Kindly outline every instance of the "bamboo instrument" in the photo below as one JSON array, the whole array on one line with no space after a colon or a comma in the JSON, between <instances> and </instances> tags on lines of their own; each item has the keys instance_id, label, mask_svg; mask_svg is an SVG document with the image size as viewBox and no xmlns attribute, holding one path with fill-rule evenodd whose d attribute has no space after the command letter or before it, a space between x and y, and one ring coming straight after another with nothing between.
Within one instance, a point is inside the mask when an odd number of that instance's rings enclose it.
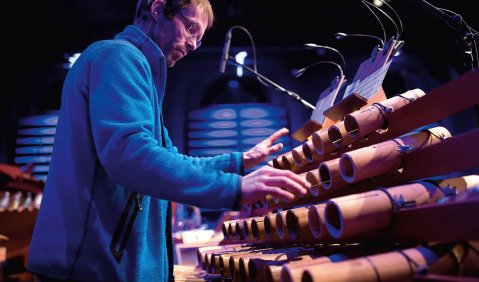
<instances>
[{"instance_id":1,"label":"bamboo instrument","mask_svg":"<svg viewBox=\"0 0 479 282\"><path fill-rule=\"evenodd\" d=\"M287 228L286 227L286 218L287 210L286 210L276 213L275 220L275 226L276 232L280 240L285 240L289 237Z\"/></svg>"},{"instance_id":2,"label":"bamboo instrument","mask_svg":"<svg viewBox=\"0 0 479 282\"><path fill-rule=\"evenodd\" d=\"M276 268L276 273L275 275L279 278L280 271L283 264L287 263L296 262L303 262L312 260L319 257L319 251L314 248L306 248L302 249L294 250L278 254L274 254L258 257L260 258L250 258L248 262L248 272L249 280L252 282L262 281L262 282L267 280L266 275L266 268L269 266L279 266L279 272Z\"/></svg>"},{"instance_id":3,"label":"bamboo instrument","mask_svg":"<svg viewBox=\"0 0 479 282\"><path fill-rule=\"evenodd\" d=\"M429 182L420 182L367 192L359 194L355 194L332 199L327 202L325 210L325 224L329 234L336 239L341 239L348 238L363 234L368 234L372 232L386 227L390 225L393 215L393 210L405 206L418 205L422 205L436 202L444 196L443 192L435 185Z\"/></svg>"},{"instance_id":4,"label":"bamboo instrument","mask_svg":"<svg viewBox=\"0 0 479 282\"><path fill-rule=\"evenodd\" d=\"M224 221L222 225L222 229L223 235L225 240L234 240L236 236L236 228L235 230L237 220L227 220L229 221Z\"/></svg>"},{"instance_id":5,"label":"bamboo instrument","mask_svg":"<svg viewBox=\"0 0 479 282\"><path fill-rule=\"evenodd\" d=\"M276 230L276 213L270 213L272 214L265 215L263 221L266 237L272 241L277 241L280 239L279 235Z\"/></svg>"},{"instance_id":6,"label":"bamboo instrument","mask_svg":"<svg viewBox=\"0 0 479 282\"><path fill-rule=\"evenodd\" d=\"M303 148L302 150L303 144L300 145L296 147L291 150L292 157L296 165L300 167L307 163L309 163L309 161L308 161L303 153Z\"/></svg>"},{"instance_id":7,"label":"bamboo instrument","mask_svg":"<svg viewBox=\"0 0 479 282\"><path fill-rule=\"evenodd\" d=\"M321 163L319 167L319 176L321 184L323 188L329 191L333 191L346 186L350 185L342 178L340 170L340 158L337 158Z\"/></svg>"},{"instance_id":8,"label":"bamboo instrument","mask_svg":"<svg viewBox=\"0 0 479 282\"><path fill-rule=\"evenodd\" d=\"M245 237L244 228L244 220L237 220L235 224L236 238L236 239L241 241L242 240L246 240L247 238Z\"/></svg>"},{"instance_id":9,"label":"bamboo instrument","mask_svg":"<svg viewBox=\"0 0 479 282\"><path fill-rule=\"evenodd\" d=\"M475 187L479 185L479 175L465 175L467 176L463 176L455 178L449 178L440 180L439 179L437 183L439 187L445 188L454 189L456 193L460 193L470 188Z\"/></svg>"},{"instance_id":10,"label":"bamboo instrument","mask_svg":"<svg viewBox=\"0 0 479 282\"><path fill-rule=\"evenodd\" d=\"M291 151L288 152L282 156L282 167L287 170L294 171L298 169L299 167L296 163L293 157L293 155Z\"/></svg>"},{"instance_id":11,"label":"bamboo instrument","mask_svg":"<svg viewBox=\"0 0 479 282\"><path fill-rule=\"evenodd\" d=\"M274 263L267 264L264 268L264 281L267 282L279 282L281 278L281 271L284 267L293 266L302 263L304 264L305 262L313 260L314 259L309 256L305 256L300 259L296 259L292 261L289 261L283 264L278 265ZM320 263L319 261L319 257L317 258L313 258L316 259L318 264ZM325 258L325 262L330 262L330 260Z\"/></svg>"},{"instance_id":12,"label":"bamboo instrument","mask_svg":"<svg viewBox=\"0 0 479 282\"><path fill-rule=\"evenodd\" d=\"M249 262L256 259L264 259L268 260L269 259L274 260L276 259L287 258L287 254L285 253L276 253L270 254L264 253L258 256L251 256L241 257L239 263L239 271L241 279L241 281L246 282L250 282L252 277L250 274ZM255 274L257 273L252 272Z\"/></svg>"},{"instance_id":13,"label":"bamboo instrument","mask_svg":"<svg viewBox=\"0 0 479 282\"><path fill-rule=\"evenodd\" d=\"M333 144L329 138L328 132L326 128L321 130L313 133L312 136L312 141L314 148L319 155L323 156L332 152L337 148L333 145Z\"/></svg>"},{"instance_id":14,"label":"bamboo instrument","mask_svg":"<svg viewBox=\"0 0 479 282\"><path fill-rule=\"evenodd\" d=\"M401 177L407 180L411 180L440 175L476 168L479 166L479 150L474 149L479 143L479 129L475 128L466 132L453 137L423 149L417 150L405 155L403 159L403 169Z\"/></svg>"},{"instance_id":15,"label":"bamboo instrument","mask_svg":"<svg viewBox=\"0 0 479 282\"><path fill-rule=\"evenodd\" d=\"M388 141L383 142L375 145L362 148L343 154L340 158L340 171L341 175L346 182L352 183L384 173L396 170L400 168L402 155L409 151L427 147L439 142L446 138L451 137L450 133L443 127L435 127L427 130L411 134Z\"/></svg>"},{"instance_id":16,"label":"bamboo instrument","mask_svg":"<svg viewBox=\"0 0 479 282\"><path fill-rule=\"evenodd\" d=\"M388 115L394 111L399 109L425 95L424 91L420 89L413 89L404 93L367 107L349 114L344 117L344 126L346 134L342 132L338 135L336 131L332 134L336 137L331 140L336 140L340 139L339 143L343 146L348 145L374 131L387 127L388 120L387 119Z\"/></svg>"},{"instance_id":17,"label":"bamboo instrument","mask_svg":"<svg viewBox=\"0 0 479 282\"><path fill-rule=\"evenodd\" d=\"M264 252L269 251L269 249L260 249L253 252L241 254L234 254L229 257L229 266L230 276L233 281L242 281L242 278L240 270L240 260L245 258L252 257L258 257L262 256Z\"/></svg>"},{"instance_id":18,"label":"bamboo instrument","mask_svg":"<svg viewBox=\"0 0 479 282\"><path fill-rule=\"evenodd\" d=\"M250 282L267 282L280 281L280 275L282 267L287 264L303 262L312 260L319 257L308 255L301 255L303 256L298 256L292 259L287 258L282 260L269 260L255 259L249 261Z\"/></svg>"},{"instance_id":19,"label":"bamboo instrument","mask_svg":"<svg viewBox=\"0 0 479 282\"><path fill-rule=\"evenodd\" d=\"M322 186L319 175L319 171L320 170L316 169L314 170L313 170L306 172L306 179L311 185L309 192L312 196L318 196L320 193Z\"/></svg>"},{"instance_id":20,"label":"bamboo instrument","mask_svg":"<svg viewBox=\"0 0 479 282\"><path fill-rule=\"evenodd\" d=\"M459 273L460 275L469 276L479 276L479 252L474 251L479 249L479 241L469 241L464 243L466 245L463 250L464 251L458 255L462 258Z\"/></svg>"},{"instance_id":21,"label":"bamboo instrument","mask_svg":"<svg viewBox=\"0 0 479 282\"><path fill-rule=\"evenodd\" d=\"M262 217L256 217L252 219L251 225L251 229L253 240L258 241L264 241L268 240L264 225L264 216Z\"/></svg>"},{"instance_id":22,"label":"bamboo instrument","mask_svg":"<svg viewBox=\"0 0 479 282\"><path fill-rule=\"evenodd\" d=\"M479 214L479 194L476 188L471 188L457 195L455 199L439 204L422 206L408 209L400 210L394 213L393 219L394 223L388 231L388 234L393 238L410 242L421 241L451 241L474 240L479 240L479 225L473 220L474 216ZM468 194L468 190L471 195L465 199L461 199L460 194Z\"/></svg>"},{"instance_id":23,"label":"bamboo instrument","mask_svg":"<svg viewBox=\"0 0 479 282\"><path fill-rule=\"evenodd\" d=\"M325 212L326 204L327 203L323 202L310 207L308 211L308 224L312 235L320 242L327 242L332 241L332 236L328 232L325 223Z\"/></svg>"},{"instance_id":24,"label":"bamboo instrument","mask_svg":"<svg viewBox=\"0 0 479 282\"><path fill-rule=\"evenodd\" d=\"M211 254L216 253L218 254L221 253L240 251L249 248L238 244L230 244L232 245L210 246L201 247L197 250L197 254L198 260L203 269L208 271L211 269L210 262Z\"/></svg>"},{"instance_id":25,"label":"bamboo instrument","mask_svg":"<svg viewBox=\"0 0 479 282\"><path fill-rule=\"evenodd\" d=\"M220 254L218 258L219 264L219 272L224 279L225 279L231 278L230 263L229 265L230 260L230 257L236 255L236 256L245 255L249 254L253 252L259 252L269 250L269 248L257 248L251 247L246 249L235 252L227 252Z\"/></svg>"},{"instance_id":26,"label":"bamboo instrument","mask_svg":"<svg viewBox=\"0 0 479 282\"><path fill-rule=\"evenodd\" d=\"M219 250L225 247L223 246L207 246L203 247L199 247L197 250L197 258L199 266L201 266L203 270L206 270L205 257L206 250L207 251Z\"/></svg>"},{"instance_id":27,"label":"bamboo instrument","mask_svg":"<svg viewBox=\"0 0 479 282\"><path fill-rule=\"evenodd\" d=\"M344 121L341 121L328 128L328 135L329 139L332 143L335 148L340 148L355 141L355 138L347 134L347 130L346 130Z\"/></svg>"},{"instance_id":28,"label":"bamboo instrument","mask_svg":"<svg viewBox=\"0 0 479 282\"><path fill-rule=\"evenodd\" d=\"M319 266L323 264L328 264L334 261L341 261L347 258L345 257L336 256L336 260L333 260L332 257L327 256L323 256L310 260L301 261L295 262L291 262L284 265L279 271L279 280L278 277L278 269L274 267L270 267L266 270L265 275L267 281L295 282L301 281L304 270L310 267L315 267Z\"/></svg>"},{"instance_id":29,"label":"bamboo instrument","mask_svg":"<svg viewBox=\"0 0 479 282\"><path fill-rule=\"evenodd\" d=\"M253 218L246 218L243 222L244 226L244 230L245 238L247 241L252 241L254 240L253 235L251 229L252 231L252 226L251 226Z\"/></svg>"},{"instance_id":30,"label":"bamboo instrument","mask_svg":"<svg viewBox=\"0 0 479 282\"><path fill-rule=\"evenodd\" d=\"M343 261L350 259L361 257L365 255L365 250L364 246L356 244L346 244L342 245L335 244L331 245L324 245L318 249L317 257L308 258L308 259L288 261L281 267L273 265L268 266L265 270L265 275L266 281L301 281L302 274L307 269L313 268L324 263L337 262ZM366 253L376 253L384 251L383 247L378 248L374 247L372 249L368 249Z\"/></svg>"},{"instance_id":31,"label":"bamboo instrument","mask_svg":"<svg viewBox=\"0 0 479 282\"><path fill-rule=\"evenodd\" d=\"M272 166L275 168L279 169L283 169L282 158L281 154L280 156L278 156L272 159Z\"/></svg>"},{"instance_id":32,"label":"bamboo instrument","mask_svg":"<svg viewBox=\"0 0 479 282\"><path fill-rule=\"evenodd\" d=\"M301 281L343 281L347 282L364 281L392 282L413 281L414 277L423 269L426 269L438 261L438 259L444 255L443 250L437 252L431 248L421 247L413 248L369 256L332 263L325 263L318 265L311 266L303 272ZM445 257L453 260L450 255Z\"/></svg>"},{"instance_id":33,"label":"bamboo instrument","mask_svg":"<svg viewBox=\"0 0 479 282\"><path fill-rule=\"evenodd\" d=\"M229 240L234 240L239 238L239 234L237 232L236 228L236 224L237 220L233 220L235 221L231 221L228 225Z\"/></svg>"},{"instance_id":34,"label":"bamboo instrument","mask_svg":"<svg viewBox=\"0 0 479 282\"><path fill-rule=\"evenodd\" d=\"M304 142L302 146L302 153L307 162L310 163L314 161L319 160L321 157L315 149L313 144L312 140L307 140L309 141Z\"/></svg>"},{"instance_id":35,"label":"bamboo instrument","mask_svg":"<svg viewBox=\"0 0 479 282\"><path fill-rule=\"evenodd\" d=\"M275 206L279 201L279 199L270 195L266 195L261 201L263 207L268 208Z\"/></svg>"},{"instance_id":36,"label":"bamboo instrument","mask_svg":"<svg viewBox=\"0 0 479 282\"><path fill-rule=\"evenodd\" d=\"M308 220L308 215L309 207L300 207L298 208L291 209L286 212L286 222L285 227L290 238L297 242L307 243L308 242L313 242L314 238L309 227Z\"/></svg>"}]
</instances>

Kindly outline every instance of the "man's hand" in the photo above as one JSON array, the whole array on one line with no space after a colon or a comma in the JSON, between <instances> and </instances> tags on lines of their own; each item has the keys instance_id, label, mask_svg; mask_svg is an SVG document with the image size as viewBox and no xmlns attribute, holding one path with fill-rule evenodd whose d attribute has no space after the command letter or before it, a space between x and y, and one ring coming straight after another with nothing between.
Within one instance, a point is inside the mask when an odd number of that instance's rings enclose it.
<instances>
[{"instance_id":1,"label":"man's hand","mask_svg":"<svg viewBox=\"0 0 479 282\"><path fill-rule=\"evenodd\" d=\"M295 195L305 195L310 187L310 183L296 174L290 171L276 169L268 166L264 166L259 169L243 177L242 182L242 196L241 205L247 205L263 199L267 195L286 200L293 200Z\"/></svg>"},{"instance_id":2,"label":"man's hand","mask_svg":"<svg viewBox=\"0 0 479 282\"><path fill-rule=\"evenodd\" d=\"M265 160L269 155L277 152L283 148L283 144L280 143L273 146L271 145L281 137L289 133L289 129L283 128L274 133L270 136L243 154L243 164L245 169L251 168Z\"/></svg>"}]
</instances>

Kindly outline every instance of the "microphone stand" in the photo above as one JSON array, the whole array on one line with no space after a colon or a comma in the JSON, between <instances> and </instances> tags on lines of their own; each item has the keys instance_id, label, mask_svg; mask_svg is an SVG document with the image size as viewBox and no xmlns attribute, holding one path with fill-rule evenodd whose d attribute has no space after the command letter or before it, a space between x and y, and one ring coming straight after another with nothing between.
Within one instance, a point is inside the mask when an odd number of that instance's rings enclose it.
<instances>
[{"instance_id":1,"label":"microphone stand","mask_svg":"<svg viewBox=\"0 0 479 282\"><path fill-rule=\"evenodd\" d=\"M234 57L233 57L229 55L228 54L227 59L237 65L241 66L249 71L267 82L276 88L276 89L281 91L285 93L291 97L298 102L299 102L312 111L316 108L316 107L311 104L303 99L296 93L286 89L283 87L272 81L263 75L259 73L253 69L243 64L236 61Z\"/></svg>"},{"instance_id":2,"label":"microphone stand","mask_svg":"<svg viewBox=\"0 0 479 282\"><path fill-rule=\"evenodd\" d=\"M450 15L439 9L425 0L410 0L413 2L447 23L448 26L457 33L458 33L459 39L462 43L463 51L466 54L473 52L472 47L473 43L479 44L479 35L477 31L467 26L459 14ZM475 118L476 126L479 127L479 105L475 105L474 109L476 116ZM469 65L469 69L473 69L473 58L468 64Z\"/></svg>"},{"instance_id":3,"label":"microphone stand","mask_svg":"<svg viewBox=\"0 0 479 282\"><path fill-rule=\"evenodd\" d=\"M447 23L448 26L457 33L459 34L459 39L463 42L463 46L469 49L463 51L466 52L471 51L472 46L471 46L474 40L476 44L479 44L479 33L475 30L467 26L459 14L451 15L448 14L424 0L411 0L412 2L431 13L443 21Z\"/></svg>"}]
</instances>

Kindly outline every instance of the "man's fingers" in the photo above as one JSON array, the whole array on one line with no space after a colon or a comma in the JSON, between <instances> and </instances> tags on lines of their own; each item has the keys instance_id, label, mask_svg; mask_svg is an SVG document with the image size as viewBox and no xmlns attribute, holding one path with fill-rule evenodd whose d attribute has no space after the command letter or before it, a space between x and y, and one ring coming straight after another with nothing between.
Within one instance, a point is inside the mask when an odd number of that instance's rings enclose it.
<instances>
[{"instance_id":1,"label":"man's fingers","mask_svg":"<svg viewBox=\"0 0 479 282\"><path fill-rule=\"evenodd\" d=\"M282 128L275 132L263 141L262 140L262 144L264 142L270 143L268 145L272 144L277 140L283 136L289 133L289 130L286 128Z\"/></svg>"},{"instance_id":2,"label":"man's fingers","mask_svg":"<svg viewBox=\"0 0 479 282\"><path fill-rule=\"evenodd\" d=\"M296 182L300 184L305 188L307 188L309 189L311 185L311 183L304 178L297 174L291 171L287 170L282 170L268 167L270 177L276 176L280 176L289 178Z\"/></svg>"},{"instance_id":3,"label":"man's fingers","mask_svg":"<svg viewBox=\"0 0 479 282\"><path fill-rule=\"evenodd\" d=\"M286 189L295 194L299 194L304 195L307 193L307 190L302 183L295 182L295 181L289 178L280 176L277 176L273 177L269 177L265 184L269 186L275 186Z\"/></svg>"},{"instance_id":4,"label":"man's fingers","mask_svg":"<svg viewBox=\"0 0 479 282\"><path fill-rule=\"evenodd\" d=\"M260 157L265 157L271 154L275 153L279 151L283 148L283 144L281 143L280 143L273 146L267 148L255 150L254 153L255 154Z\"/></svg>"},{"instance_id":5,"label":"man's fingers","mask_svg":"<svg viewBox=\"0 0 479 282\"><path fill-rule=\"evenodd\" d=\"M279 151L283 148L283 144L281 143L279 143L275 145L268 148L269 150L268 155L274 153L278 152Z\"/></svg>"},{"instance_id":6,"label":"man's fingers","mask_svg":"<svg viewBox=\"0 0 479 282\"><path fill-rule=\"evenodd\" d=\"M263 190L268 195L270 195L276 198L280 198L289 201L293 200L295 197L295 195L288 191L277 187L269 187Z\"/></svg>"}]
</instances>

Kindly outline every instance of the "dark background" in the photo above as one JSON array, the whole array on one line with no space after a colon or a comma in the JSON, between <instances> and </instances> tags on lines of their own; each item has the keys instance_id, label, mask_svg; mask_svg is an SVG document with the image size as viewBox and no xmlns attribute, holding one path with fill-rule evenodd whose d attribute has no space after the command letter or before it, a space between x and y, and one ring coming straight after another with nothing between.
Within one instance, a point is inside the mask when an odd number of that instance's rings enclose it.
<instances>
[{"instance_id":1,"label":"dark background","mask_svg":"<svg viewBox=\"0 0 479 282\"><path fill-rule=\"evenodd\" d=\"M346 0L322 1L293 1L211 0L217 17L214 28L205 35L202 48L178 63L176 67L169 70L168 96L165 103L176 107L166 107L166 123L171 127L182 127L185 121L185 112L201 104L201 99L213 84L225 80L217 71L225 34L231 26L240 25L248 29L254 39L258 60L258 70L282 85L299 93L308 101L314 104L320 92L331 80L335 71L327 68L315 68L299 79L292 78L290 74L291 69L299 68L321 59L338 60L333 53L320 54L302 49L303 44L309 42L334 47L345 55L348 66L345 71L348 78L353 76L359 63L368 57L376 42L370 39L352 38L339 41L334 39L334 33L338 32L371 34L382 37L382 31L377 21L360 1ZM136 0L91 0L75 1L45 0L41 1L9 1L4 4L2 19L3 71L0 119L2 123L1 134L0 162L11 162L12 145L8 138L15 129L16 120L20 117L58 108L62 81L66 71L63 66L69 54L80 52L93 41L110 38L132 21ZM464 65L465 60L458 41L459 35L439 19L411 1L394 0L389 2L403 21L404 30L400 39L404 40L403 55L391 67L383 86L388 96L417 87L428 91L468 70ZM308 118L309 112L286 96L269 89L270 101L287 109L292 117L290 129L295 130ZM459 13L472 28L479 29L479 18L471 1L461 0L452 1L434 0L429 3ZM232 43L232 52L243 46L250 48L250 44L243 32L234 31ZM389 38L396 33L394 26L385 17L381 17ZM181 150L184 136L181 131L171 136ZM471 113L466 115L466 122L469 126ZM388 8L383 6L384 11L394 17Z\"/></svg>"}]
</instances>

